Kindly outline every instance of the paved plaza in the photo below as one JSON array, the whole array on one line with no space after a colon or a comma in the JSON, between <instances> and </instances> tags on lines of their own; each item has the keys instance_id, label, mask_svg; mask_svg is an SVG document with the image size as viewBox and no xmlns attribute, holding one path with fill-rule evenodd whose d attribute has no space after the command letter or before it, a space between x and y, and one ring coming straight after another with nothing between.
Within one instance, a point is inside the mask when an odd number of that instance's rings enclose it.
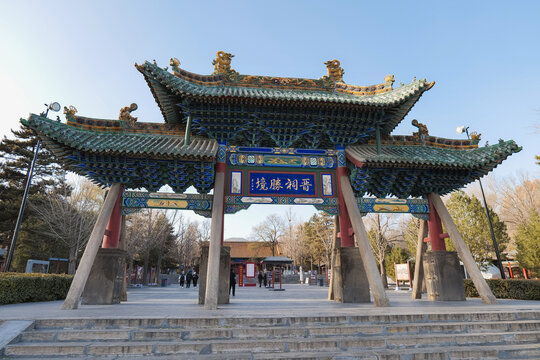
<instances>
[{"instance_id":1,"label":"paved plaza","mask_svg":"<svg viewBox=\"0 0 540 360\"><path fill-rule=\"evenodd\" d=\"M197 304L198 288L179 288L176 284L165 287L128 288L128 301L115 305L81 305L75 310L61 310L62 301L16 304L0 306L0 320L26 320L61 318L140 318L171 317L175 318L224 317L251 317L361 315L400 314L492 312L533 311L540 311L540 301L501 300L495 305L484 305L479 298L470 298L465 301L443 302L431 302L424 293L422 300L411 300L409 291L386 290L391 302L390 308L377 308L373 303L363 304L342 304L327 300L328 288L324 287L292 284L284 285L285 291L274 291L257 287L237 287L235 297L231 297L231 303L219 306L218 310L205 310L202 306Z\"/></svg>"}]
</instances>

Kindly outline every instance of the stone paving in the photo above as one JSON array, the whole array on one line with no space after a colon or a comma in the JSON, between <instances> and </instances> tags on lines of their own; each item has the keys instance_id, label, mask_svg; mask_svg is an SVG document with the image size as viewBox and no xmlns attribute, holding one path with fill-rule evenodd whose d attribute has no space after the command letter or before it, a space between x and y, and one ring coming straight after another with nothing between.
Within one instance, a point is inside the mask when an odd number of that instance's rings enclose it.
<instances>
[{"instance_id":1,"label":"stone paving","mask_svg":"<svg viewBox=\"0 0 540 360\"><path fill-rule=\"evenodd\" d=\"M327 300L328 288L324 287L293 284L284 285L285 291L274 291L257 287L237 287L235 297L231 297L231 304L221 305L217 310L209 311L197 304L198 288L180 288L176 283L167 287L128 288L128 301L115 305L81 305L75 310L61 310L62 301L16 304L0 306L0 320L26 320L64 318L117 318L172 317L176 318L223 317L314 316L354 315L453 313L532 311L540 311L540 301L499 300L497 305L486 305L476 298L470 298L465 301L443 302L431 302L424 293L422 300L411 300L409 291L387 290L392 307L382 308L375 307L373 303L359 304L342 304Z\"/></svg>"}]
</instances>

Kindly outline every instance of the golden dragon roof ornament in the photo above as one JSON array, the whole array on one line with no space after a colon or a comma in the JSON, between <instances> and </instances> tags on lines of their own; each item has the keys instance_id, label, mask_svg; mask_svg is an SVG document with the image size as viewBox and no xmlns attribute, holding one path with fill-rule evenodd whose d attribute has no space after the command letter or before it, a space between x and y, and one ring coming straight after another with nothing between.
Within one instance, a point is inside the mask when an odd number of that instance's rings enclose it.
<instances>
[{"instance_id":1,"label":"golden dragon roof ornament","mask_svg":"<svg viewBox=\"0 0 540 360\"><path fill-rule=\"evenodd\" d=\"M217 59L213 60L212 65L214 65L214 70L213 75L216 74L228 74L232 72L236 73L236 71L231 68L231 63L233 55L229 53L227 53L223 51L218 51L216 54L216 58Z\"/></svg>"},{"instance_id":2,"label":"golden dragon roof ornament","mask_svg":"<svg viewBox=\"0 0 540 360\"><path fill-rule=\"evenodd\" d=\"M324 77L326 77L335 82L343 82L343 78L344 72L340 65L340 61L339 61L335 59L334 60L328 61L324 63L327 67L328 75Z\"/></svg>"}]
</instances>

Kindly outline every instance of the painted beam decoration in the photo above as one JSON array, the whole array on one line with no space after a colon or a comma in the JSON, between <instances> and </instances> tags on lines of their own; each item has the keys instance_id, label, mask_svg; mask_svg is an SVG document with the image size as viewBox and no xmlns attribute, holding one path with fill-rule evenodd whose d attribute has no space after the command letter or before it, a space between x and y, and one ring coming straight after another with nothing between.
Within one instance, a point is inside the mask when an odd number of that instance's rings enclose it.
<instances>
[{"instance_id":1,"label":"painted beam decoration","mask_svg":"<svg viewBox=\"0 0 540 360\"><path fill-rule=\"evenodd\" d=\"M181 210L207 211L211 211L212 207L212 202L213 196L205 194L187 194L165 193L154 192L134 191L124 191L122 195L122 214L126 215L137 211L143 208L172 209Z\"/></svg>"},{"instance_id":2,"label":"painted beam decoration","mask_svg":"<svg viewBox=\"0 0 540 360\"><path fill-rule=\"evenodd\" d=\"M421 219L427 220L427 217L429 213L429 203L427 199L418 198L412 199L404 199L358 198L357 200L361 214L374 213L409 213Z\"/></svg>"},{"instance_id":3,"label":"painted beam decoration","mask_svg":"<svg viewBox=\"0 0 540 360\"><path fill-rule=\"evenodd\" d=\"M211 217L213 195L199 194L183 194L136 191L124 191L122 195L122 214L127 215L138 211L144 208L170 209L177 210L192 210L203 216ZM337 197L305 197L283 196L241 196L227 195L225 199L226 213L235 213L240 210L246 209L253 204L298 205L313 205L319 210L324 211L332 215L338 215ZM429 205L427 199L391 199L357 198L360 212L364 214L373 212L380 213L410 213L417 217L424 218L429 214Z\"/></svg>"}]
</instances>

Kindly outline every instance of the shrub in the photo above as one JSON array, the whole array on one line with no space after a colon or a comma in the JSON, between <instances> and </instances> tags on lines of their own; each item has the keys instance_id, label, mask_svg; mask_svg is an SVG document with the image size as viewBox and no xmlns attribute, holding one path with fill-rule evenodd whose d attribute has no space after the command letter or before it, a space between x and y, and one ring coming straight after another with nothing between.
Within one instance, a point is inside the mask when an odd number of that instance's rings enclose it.
<instances>
[{"instance_id":1,"label":"shrub","mask_svg":"<svg viewBox=\"0 0 540 360\"><path fill-rule=\"evenodd\" d=\"M540 281L536 280L491 279L490 279L485 280L496 298L507 299L532 300L540 300ZM471 279L464 280L465 291L466 297L480 297Z\"/></svg>"},{"instance_id":2,"label":"shrub","mask_svg":"<svg viewBox=\"0 0 540 360\"><path fill-rule=\"evenodd\" d=\"M28 302L48 301L65 299L73 278L72 275L41 274L33 273L0 273L0 304L8 304Z\"/></svg>"}]
</instances>

